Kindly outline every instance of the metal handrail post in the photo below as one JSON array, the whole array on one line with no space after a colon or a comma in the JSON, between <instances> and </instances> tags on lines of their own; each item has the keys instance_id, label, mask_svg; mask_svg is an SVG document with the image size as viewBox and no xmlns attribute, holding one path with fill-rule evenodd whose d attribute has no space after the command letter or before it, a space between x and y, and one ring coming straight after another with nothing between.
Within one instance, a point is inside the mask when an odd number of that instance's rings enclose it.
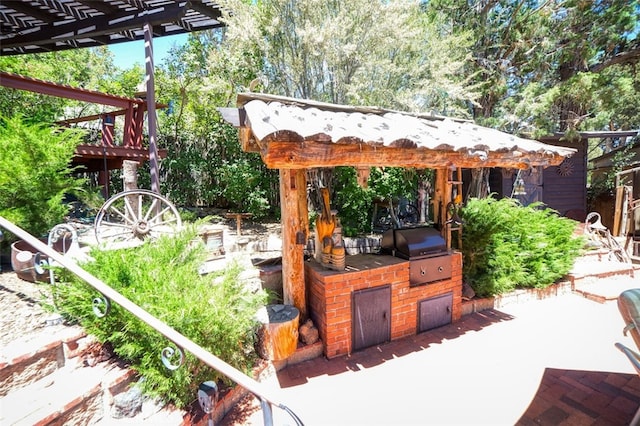
<instances>
[{"instance_id":1,"label":"metal handrail post","mask_svg":"<svg viewBox=\"0 0 640 426\"><path fill-rule=\"evenodd\" d=\"M4 228L25 241L37 250L54 260L74 274L88 283L105 297L117 303L141 320L152 327L179 347L187 350L203 362L226 376L258 397L261 401L265 400L270 404L278 407L289 413L298 424L302 424L297 417L287 406L277 400L274 396L270 396L267 388L261 383L251 378L181 334L171 327L159 320L96 277L84 270L73 260L65 256L6 219L0 215L0 227Z\"/></svg>"},{"instance_id":2,"label":"metal handrail post","mask_svg":"<svg viewBox=\"0 0 640 426\"><path fill-rule=\"evenodd\" d=\"M263 419L264 425L273 425L273 418L271 406L268 401L262 398L259 398L260 400L262 410L263 414Z\"/></svg>"}]
</instances>

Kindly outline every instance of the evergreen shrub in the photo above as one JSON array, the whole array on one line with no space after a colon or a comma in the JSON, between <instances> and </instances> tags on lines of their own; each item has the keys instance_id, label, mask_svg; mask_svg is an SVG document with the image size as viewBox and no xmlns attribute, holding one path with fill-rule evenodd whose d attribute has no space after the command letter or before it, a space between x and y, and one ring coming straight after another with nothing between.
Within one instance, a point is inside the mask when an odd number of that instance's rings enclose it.
<instances>
[{"instance_id":1,"label":"evergreen shrub","mask_svg":"<svg viewBox=\"0 0 640 426\"><path fill-rule=\"evenodd\" d=\"M583 239L574 235L576 222L558 215L556 211L544 207L539 203L524 207L518 201L508 198L497 200L493 198L471 199L461 211L461 215L464 222L463 241L463 278L474 290L477 295L483 297L496 295L520 288L546 288L570 271L583 246Z\"/></svg>"},{"instance_id":2,"label":"evergreen shrub","mask_svg":"<svg viewBox=\"0 0 640 426\"><path fill-rule=\"evenodd\" d=\"M96 276L131 301L218 357L245 373L249 374L257 358L254 344L257 324L255 313L268 302L266 292L247 289L239 277L241 269L235 262L220 274L200 275L198 270L205 258L204 244L193 244L197 239L196 227L190 227L175 237L164 237L135 248L109 251L94 249L90 253L92 260L82 265L89 273ZM101 295L83 281L67 272L60 270L61 284L55 285L53 299L57 308L68 319L79 323L100 342L111 344L116 354L144 377L142 388L148 395L157 396L182 408L195 400L199 384L208 380L221 381L230 385L228 379L185 351L183 365L175 370L168 370L162 363L161 354L164 348L173 345L170 341L117 304L112 303L110 312L102 319L95 316L92 309L92 300Z\"/></svg>"},{"instance_id":3,"label":"evergreen shrub","mask_svg":"<svg viewBox=\"0 0 640 426\"><path fill-rule=\"evenodd\" d=\"M82 141L83 133L72 129L58 129L42 124L31 124L18 115L10 118L0 117L0 215L38 237L44 236L54 226L62 222L70 207L63 202L65 195L78 191L84 181L73 177L70 165L76 146ZM15 241L15 236L10 235L6 242Z\"/></svg>"}]
</instances>

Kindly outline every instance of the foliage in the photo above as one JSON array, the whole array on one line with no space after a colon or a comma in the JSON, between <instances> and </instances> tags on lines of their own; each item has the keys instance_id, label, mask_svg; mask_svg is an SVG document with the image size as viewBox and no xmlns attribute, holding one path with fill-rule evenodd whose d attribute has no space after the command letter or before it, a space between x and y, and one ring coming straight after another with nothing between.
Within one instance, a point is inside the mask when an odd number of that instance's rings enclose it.
<instances>
[{"instance_id":1,"label":"foliage","mask_svg":"<svg viewBox=\"0 0 640 426\"><path fill-rule=\"evenodd\" d=\"M392 167L371 169L367 188L360 187L357 182L356 168L351 167L337 167L332 176L332 186L338 190L333 191L332 205L336 205L342 228L343 234L350 237L372 232L373 203L392 200L395 206L402 199L415 200L419 179L430 179L430 173L424 170L420 170Z\"/></svg>"},{"instance_id":2,"label":"foliage","mask_svg":"<svg viewBox=\"0 0 640 426\"><path fill-rule=\"evenodd\" d=\"M197 236L195 226L191 226L176 237L165 237L132 249L106 251L95 249L91 252L92 261L83 265L88 272L96 276L132 302L215 355L240 370L249 372L255 361L254 339L256 323L255 316L258 309L266 303L267 297L263 291L252 292L245 288L239 276L241 269L238 264L233 264L216 276L199 274L198 269L205 257L204 245L192 243ZM165 368L161 359L161 353L171 342L120 306L114 303L109 314L103 318L97 318L92 311L92 302L97 292L80 280L62 271L65 282L54 287L56 305L69 318L77 321L102 343L109 342L119 357L131 363L133 368L144 377L143 386L147 393L165 398L182 408L194 400L199 384L207 380L229 380L203 363L189 353L185 353L183 366L173 372Z\"/></svg>"},{"instance_id":3,"label":"foliage","mask_svg":"<svg viewBox=\"0 0 640 426\"><path fill-rule=\"evenodd\" d=\"M35 236L43 236L55 225L61 223L69 208L63 201L67 194L77 192L81 185L81 180L71 177L70 162L76 147L81 141L82 133L67 129L56 129L43 124L28 124L20 115L9 118L0 118L0 215L13 222Z\"/></svg>"},{"instance_id":4,"label":"foliage","mask_svg":"<svg viewBox=\"0 0 640 426\"><path fill-rule=\"evenodd\" d=\"M224 47L237 61L230 62L236 67L240 62L253 69L263 91L270 93L342 104L356 104L375 105L410 111L430 109L443 110L447 107L465 113L466 103L474 97L462 68L467 55L468 34L463 32L453 34L445 24L436 17L425 15L418 1L377 1L357 0L346 2L337 2L330 0L312 0L296 1L282 0L251 2L240 0L229 0L221 3L230 13L223 18L228 25Z\"/></svg>"},{"instance_id":5,"label":"foliage","mask_svg":"<svg viewBox=\"0 0 640 426\"><path fill-rule=\"evenodd\" d=\"M256 76L244 67L233 68L227 57L220 57L220 34L215 32L204 32L190 37L187 45L173 51L174 59L167 62L165 69L158 73L159 100L171 106L159 118L160 146L167 149L168 155L162 164L163 190L176 204L188 206L216 206L251 213L257 218L275 214L276 209L279 205L277 172L266 168L257 154L243 152L238 141L238 130L223 120L216 107L228 105L238 88L233 83L226 84L226 80L247 82Z\"/></svg>"},{"instance_id":6,"label":"foliage","mask_svg":"<svg viewBox=\"0 0 640 426\"><path fill-rule=\"evenodd\" d=\"M342 189L334 194L334 200L336 205L340 206L338 214L340 221L343 235L351 237L364 233L371 232L371 219L370 214L372 203L372 190L360 187L357 182L356 171L353 167L339 167L335 169L334 178L334 186Z\"/></svg>"},{"instance_id":7,"label":"foliage","mask_svg":"<svg viewBox=\"0 0 640 426\"><path fill-rule=\"evenodd\" d=\"M637 0L611 0L592 2L569 0L543 2L528 0L501 0L477 3L470 9L466 0L435 0L429 2L428 12L442 14L450 19L457 31L472 31L474 43L471 49L473 61L468 63L469 71L476 75L481 88L481 95L474 110L474 118L485 124L513 132L524 132L535 135L575 129L593 130L637 127L639 117L636 109L631 127L626 119L629 107L606 100L616 87L628 87L628 76L636 74L633 67L640 57L638 9L640 5ZM629 91L624 90L626 100L630 98ZM601 78L601 74L608 74L606 78Z\"/></svg>"},{"instance_id":8,"label":"foliage","mask_svg":"<svg viewBox=\"0 0 640 426\"><path fill-rule=\"evenodd\" d=\"M240 210L251 213L255 219L259 219L263 217L268 213L269 203L267 196L268 188L261 187L261 168L248 161L236 161L238 162L225 164L222 168L221 173L222 180L226 183L224 191L224 195L227 200L234 205L236 210Z\"/></svg>"},{"instance_id":9,"label":"foliage","mask_svg":"<svg viewBox=\"0 0 640 426\"><path fill-rule=\"evenodd\" d=\"M507 292L519 287L530 288L546 288L569 271L583 244L581 239L573 235L576 222L558 216L556 211L533 204L524 208L515 200L508 198L498 200L491 198L470 200L460 213L464 222L463 243L463 278L479 296L490 296Z\"/></svg>"}]
</instances>

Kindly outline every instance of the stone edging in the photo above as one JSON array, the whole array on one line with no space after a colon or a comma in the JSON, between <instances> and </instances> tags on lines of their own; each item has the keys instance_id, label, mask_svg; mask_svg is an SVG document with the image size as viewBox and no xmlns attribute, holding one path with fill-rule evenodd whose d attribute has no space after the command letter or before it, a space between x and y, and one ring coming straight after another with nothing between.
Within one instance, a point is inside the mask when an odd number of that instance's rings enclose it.
<instances>
[{"instance_id":1,"label":"stone edging","mask_svg":"<svg viewBox=\"0 0 640 426\"><path fill-rule=\"evenodd\" d=\"M467 300L463 300L462 305L462 316L467 315L485 310L499 308L511 304L523 303L535 300L540 300L548 298L572 293L572 283L569 281L561 281L543 289L520 289L501 295L493 297Z\"/></svg>"}]
</instances>

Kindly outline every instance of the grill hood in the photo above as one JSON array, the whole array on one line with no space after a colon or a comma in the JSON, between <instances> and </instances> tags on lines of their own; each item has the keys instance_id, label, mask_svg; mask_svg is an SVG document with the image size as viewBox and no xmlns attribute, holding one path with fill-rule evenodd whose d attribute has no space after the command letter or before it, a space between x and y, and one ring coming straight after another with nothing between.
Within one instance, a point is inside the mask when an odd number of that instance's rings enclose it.
<instances>
[{"instance_id":1,"label":"grill hood","mask_svg":"<svg viewBox=\"0 0 640 426\"><path fill-rule=\"evenodd\" d=\"M407 259L418 258L435 254L441 252L446 251L446 241L441 235L439 231L432 227L416 227L414 228L392 229L384 232L381 242L381 248L383 252Z\"/></svg>"}]
</instances>

